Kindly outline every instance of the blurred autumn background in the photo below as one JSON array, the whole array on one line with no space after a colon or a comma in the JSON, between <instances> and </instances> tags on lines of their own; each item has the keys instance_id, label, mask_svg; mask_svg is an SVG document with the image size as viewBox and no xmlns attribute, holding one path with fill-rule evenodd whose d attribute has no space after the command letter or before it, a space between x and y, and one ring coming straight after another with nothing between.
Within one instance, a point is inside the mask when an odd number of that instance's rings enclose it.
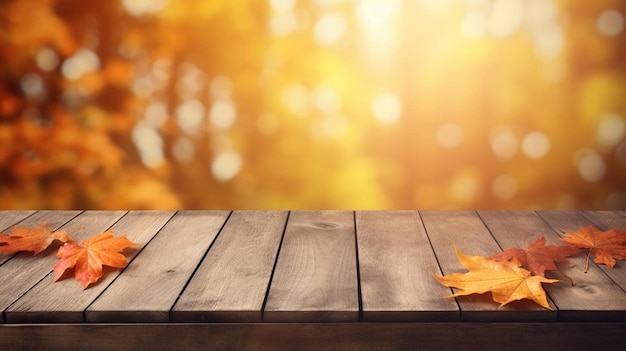
<instances>
[{"instance_id":1,"label":"blurred autumn background","mask_svg":"<svg viewBox=\"0 0 626 351\"><path fill-rule=\"evenodd\" d=\"M177 0L1 0L0 9L0 209L148 209L171 208L206 209L479 209L626 209L626 0Z\"/></svg>"}]
</instances>

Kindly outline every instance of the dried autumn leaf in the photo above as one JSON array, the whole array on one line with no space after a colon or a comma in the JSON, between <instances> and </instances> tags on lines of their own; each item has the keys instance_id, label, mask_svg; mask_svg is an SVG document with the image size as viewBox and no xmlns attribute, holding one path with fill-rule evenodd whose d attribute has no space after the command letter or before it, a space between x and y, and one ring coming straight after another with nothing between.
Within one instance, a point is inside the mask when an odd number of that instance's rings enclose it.
<instances>
[{"instance_id":1,"label":"dried autumn leaf","mask_svg":"<svg viewBox=\"0 0 626 351\"><path fill-rule=\"evenodd\" d=\"M62 258L54 265L55 281L59 280L65 271L70 268L75 268L75 277L82 285L84 290L91 284L97 281L102 275L102 265L118 268L122 268L126 266L127 262L125 256L120 253L126 248L135 244L124 236L114 237L110 230L83 241L80 245L75 243L67 243L58 250L57 257Z\"/></svg>"},{"instance_id":2,"label":"dried autumn leaf","mask_svg":"<svg viewBox=\"0 0 626 351\"><path fill-rule=\"evenodd\" d=\"M51 245L53 241L58 240L62 242L68 242L73 240L64 230L55 232L54 233L53 229L45 226L39 226L31 228L23 227L13 227L11 233L9 234L0 235L0 253L12 253L20 251L31 251L36 255Z\"/></svg>"},{"instance_id":3,"label":"dried autumn leaf","mask_svg":"<svg viewBox=\"0 0 626 351\"><path fill-rule=\"evenodd\" d=\"M589 254L594 253L594 262L607 265L609 268L613 268L616 262L615 259L626 259L626 231L620 231L613 229L606 231L602 231L592 226L588 226L580 229L574 233L566 232L565 234L566 238L561 238L561 240L577 247L589 250Z\"/></svg>"},{"instance_id":4,"label":"dried autumn leaf","mask_svg":"<svg viewBox=\"0 0 626 351\"><path fill-rule=\"evenodd\" d=\"M533 276L526 270L511 262L499 262L480 256L470 256L462 253L454 246L459 261L470 271L466 273L454 273L442 277L434 275L436 279L444 286L460 289L462 290L446 297L451 297L491 292L494 301L500 303L500 307L517 300L528 299L533 301L545 308L550 309L545 292L542 287L541 283L553 283L559 280L549 279L539 276Z\"/></svg>"},{"instance_id":5,"label":"dried autumn leaf","mask_svg":"<svg viewBox=\"0 0 626 351\"><path fill-rule=\"evenodd\" d=\"M558 270L555 263L558 262L567 262L567 257L571 256L580 252L578 248L566 245L545 245L546 241L545 237L541 237L526 247L526 249L514 248L510 248L498 254L492 256L489 258L501 262L507 261L520 262L521 266L535 275L545 276L545 270Z\"/></svg>"}]
</instances>

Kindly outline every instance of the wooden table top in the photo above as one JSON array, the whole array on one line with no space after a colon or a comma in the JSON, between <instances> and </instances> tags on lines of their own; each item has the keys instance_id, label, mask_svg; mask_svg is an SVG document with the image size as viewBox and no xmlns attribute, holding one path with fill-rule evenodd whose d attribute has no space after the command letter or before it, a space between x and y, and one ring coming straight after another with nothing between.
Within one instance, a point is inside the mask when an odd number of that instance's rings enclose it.
<instances>
[{"instance_id":1,"label":"wooden table top","mask_svg":"<svg viewBox=\"0 0 626 351\"><path fill-rule=\"evenodd\" d=\"M626 322L626 262L620 260L613 270L593 263L584 274L585 254L571 257L561 270L575 281L575 287L566 282L545 285L552 311L527 301L514 302L499 309L488 294L444 299L452 290L439 284L431 275L464 271L454 253L453 243L465 254L489 256L511 246L522 247L543 235L555 246L562 233L593 225L603 230L611 228L626 230L626 211L0 211L0 230L9 231L12 225L29 226L45 223L56 229L66 229L77 242L109 229L116 235L124 234L137 244L124 252L130 263L124 270L105 269L101 280L85 290L72 277L54 283L51 270L56 260L56 246L33 258L30 252L0 255L0 308L3 324L70 323L190 323L355 322Z\"/></svg>"}]
</instances>

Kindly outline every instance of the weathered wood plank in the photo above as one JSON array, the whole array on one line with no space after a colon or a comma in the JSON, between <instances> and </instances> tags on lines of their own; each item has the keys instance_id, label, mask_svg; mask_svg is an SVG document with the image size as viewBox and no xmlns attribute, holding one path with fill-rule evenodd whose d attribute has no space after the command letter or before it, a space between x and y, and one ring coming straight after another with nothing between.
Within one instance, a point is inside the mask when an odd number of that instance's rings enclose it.
<instances>
[{"instance_id":1,"label":"weathered wood plank","mask_svg":"<svg viewBox=\"0 0 626 351\"><path fill-rule=\"evenodd\" d=\"M359 317L358 289L354 224L353 211L294 211L290 215L268 296L264 314L264 321L296 321L300 322L311 321L357 321Z\"/></svg>"},{"instance_id":2,"label":"weathered wood plank","mask_svg":"<svg viewBox=\"0 0 626 351\"><path fill-rule=\"evenodd\" d=\"M231 322L262 322L262 308L288 215L287 211L235 211L232 215L194 275L184 292L172 310L172 320L178 322L208 321Z\"/></svg>"},{"instance_id":3,"label":"weathered wood plank","mask_svg":"<svg viewBox=\"0 0 626 351\"><path fill-rule=\"evenodd\" d=\"M420 211L423 222L434 249L441 268L444 274L468 271L459 262L454 250L454 244L463 254L471 255L490 256L502 250L475 211ZM516 301L501 307L493 301L490 293L461 296L456 298L461 308L461 321L489 321L493 322L502 321L554 321L557 317L556 312L547 310L531 301L526 300Z\"/></svg>"},{"instance_id":4,"label":"weathered wood plank","mask_svg":"<svg viewBox=\"0 0 626 351\"><path fill-rule=\"evenodd\" d=\"M2 283L0 286L0 311L4 311L15 301L51 272L54 265L58 259L55 255L59 245L54 244L34 257L31 252L23 252L16 255L0 267L0 277L2 277ZM43 223L56 230L66 230L76 240L73 232L70 228L75 221L79 225L88 225L92 219L88 218L81 220L82 216L76 217L81 211L39 211L18 224L28 227L35 226ZM74 217L73 221L68 223Z\"/></svg>"},{"instance_id":5,"label":"weathered wood plank","mask_svg":"<svg viewBox=\"0 0 626 351\"><path fill-rule=\"evenodd\" d=\"M17 210L13 211L0 211L0 229L3 233L7 233L11 231L11 226L16 225L21 221L36 212L34 211L22 211ZM13 254L0 254L0 265L1 265L15 255Z\"/></svg>"},{"instance_id":6,"label":"weathered wood plank","mask_svg":"<svg viewBox=\"0 0 626 351\"><path fill-rule=\"evenodd\" d=\"M111 269L104 267L103 276L98 282L83 290L79 282L75 281L72 274L67 275L65 279L55 282L52 273L42 280L14 304L4 312L8 323L23 323L31 322L44 323L48 322L59 323L83 322L83 310L120 274L120 270ZM143 246L149 241L163 224L172 216L173 212L135 211L128 213L124 211L87 211L68 224L67 230L78 243L108 229L112 230L114 235L125 235L137 244L124 252L128 260L132 260Z\"/></svg>"},{"instance_id":7,"label":"weathered wood plank","mask_svg":"<svg viewBox=\"0 0 626 351\"><path fill-rule=\"evenodd\" d=\"M554 299L560 310L559 318L564 321L626 321L626 293L615 283L625 283L611 278L607 274L623 271L622 266L612 271L607 268L603 271L602 266L590 262L588 272L584 274L587 259L585 253L568 258L569 263L562 271L574 280L575 286L564 284L545 288ZM592 224L577 211L539 211L540 216L558 233L573 232L581 228ZM501 217L512 216L508 212ZM556 240L552 244L558 244L563 242ZM536 230L539 226L537 223L532 229Z\"/></svg>"},{"instance_id":8,"label":"weathered wood plank","mask_svg":"<svg viewBox=\"0 0 626 351\"><path fill-rule=\"evenodd\" d=\"M0 231L6 232L12 226L23 220L34 213L36 211L18 210L4 210L0 212Z\"/></svg>"},{"instance_id":9,"label":"weathered wood plank","mask_svg":"<svg viewBox=\"0 0 626 351\"><path fill-rule=\"evenodd\" d=\"M363 315L363 321L428 321L432 322L455 321L459 319L459 309L454 299L444 299L440 297L449 294L449 290L432 278L431 272L441 274L435 257L417 211L356 211L356 226Z\"/></svg>"},{"instance_id":10,"label":"weathered wood plank","mask_svg":"<svg viewBox=\"0 0 626 351\"><path fill-rule=\"evenodd\" d=\"M29 350L34 351L61 350L68 351L89 349L94 351L125 350L191 350L291 351L324 350L380 350L411 351L416 349L433 351L442 350L476 350L487 351L518 350L549 351L560 350L577 351L600 350L626 350L625 323L408 323L289 323L227 324L200 323L195 324L89 324L67 325L22 325L0 326L0 350Z\"/></svg>"},{"instance_id":11,"label":"weathered wood plank","mask_svg":"<svg viewBox=\"0 0 626 351\"><path fill-rule=\"evenodd\" d=\"M86 322L168 322L170 310L209 247L219 232L229 215L229 211L182 211L177 213L159 232L150 242L136 259L128 265L124 272L85 312Z\"/></svg>"}]
</instances>

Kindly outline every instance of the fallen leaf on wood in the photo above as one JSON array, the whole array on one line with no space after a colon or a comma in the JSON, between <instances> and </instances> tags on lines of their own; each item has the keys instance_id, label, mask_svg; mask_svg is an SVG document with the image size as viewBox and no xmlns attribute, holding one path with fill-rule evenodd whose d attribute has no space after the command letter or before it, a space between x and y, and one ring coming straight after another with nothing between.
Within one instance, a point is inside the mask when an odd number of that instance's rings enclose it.
<instances>
[{"instance_id":1,"label":"fallen leaf on wood","mask_svg":"<svg viewBox=\"0 0 626 351\"><path fill-rule=\"evenodd\" d=\"M126 257L120 253L126 248L135 244L124 236L114 237L110 230L83 241L81 244L71 243L67 243L59 248L57 255L60 259L55 265L53 269L55 273L55 281L59 280L65 271L71 268L75 268L75 277L82 285L84 290L91 284L96 282L102 275L102 265L118 268L124 268L127 264Z\"/></svg>"},{"instance_id":2,"label":"fallen leaf on wood","mask_svg":"<svg viewBox=\"0 0 626 351\"><path fill-rule=\"evenodd\" d=\"M541 283L553 283L559 281L539 276L534 276L528 271L520 267L515 262L499 262L480 256L470 256L462 253L454 246L459 261L470 271L466 273L454 273L442 277L434 275L436 279L445 286L462 290L446 297L451 297L491 292L494 301L500 303L500 307L517 300L528 299L533 301L545 308L550 309L545 292L542 287Z\"/></svg>"},{"instance_id":3,"label":"fallen leaf on wood","mask_svg":"<svg viewBox=\"0 0 626 351\"><path fill-rule=\"evenodd\" d=\"M626 259L626 231L619 231L615 229L611 229L606 231L602 231L592 226L588 226L580 229L574 233L566 232L565 237L560 239L576 247L589 250L588 256L593 253L594 257L594 262L607 265L609 268L613 268L616 262L615 259Z\"/></svg>"},{"instance_id":4,"label":"fallen leaf on wood","mask_svg":"<svg viewBox=\"0 0 626 351\"><path fill-rule=\"evenodd\" d=\"M54 232L53 229L46 226L39 226L31 228L17 226L19 227L13 227L11 233L7 234L0 234L0 253L12 253L22 251L32 251L35 255L46 249L49 246L56 240L63 242L68 242L73 240L64 230Z\"/></svg>"},{"instance_id":5,"label":"fallen leaf on wood","mask_svg":"<svg viewBox=\"0 0 626 351\"><path fill-rule=\"evenodd\" d=\"M514 248L510 248L498 254L491 256L491 259L501 262L505 261L520 262L521 266L535 275L545 276L545 270L558 270L555 263L560 262L562 263L567 262L567 257L571 256L580 252L577 247L566 245L545 245L546 241L546 237L541 237L526 247L526 249Z\"/></svg>"}]
</instances>

